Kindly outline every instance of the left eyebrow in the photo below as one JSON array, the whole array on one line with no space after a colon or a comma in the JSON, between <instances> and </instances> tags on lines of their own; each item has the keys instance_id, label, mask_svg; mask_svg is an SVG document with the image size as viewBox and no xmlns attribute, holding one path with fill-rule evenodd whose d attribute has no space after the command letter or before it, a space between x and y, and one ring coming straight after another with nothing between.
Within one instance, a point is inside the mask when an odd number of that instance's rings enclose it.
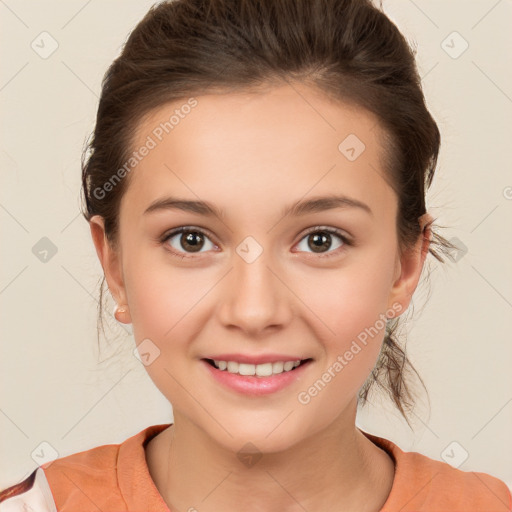
<instances>
[{"instance_id":1,"label":"left eyebrow","mask_svg":"<svg viewBox=\"0 0 512 512\"><path fill-rule=\"evenodd\" d=\"M358 208L373 216L373 213L370 207L365 203L353 198L343 195L334 195L330 196L325 196L315 197L306 201L299 201L290 206L284 208L281 215L285 216L289 214L297 216L324 211L336 208Z\"/></svg>"},{"instance_id":2,"label":"left eyebrow","mask_svg":"<svg viewBox=\"0 0 512 512\"><path fill-rule=\"evenodd\" d=\"M284 208L281 213L283 217L289 214L297 216L324 211L336 208L358 208L373 216L371 208L366 204L356 199L343 195L325 196L317 197L304 201L298 201ZM214 216L222 218L224 211L205 201L199 201L173 197L167 197L154 200L144 212L146 214L161 210L177 209L207 216Z\"/></svg>"}]
</instances>

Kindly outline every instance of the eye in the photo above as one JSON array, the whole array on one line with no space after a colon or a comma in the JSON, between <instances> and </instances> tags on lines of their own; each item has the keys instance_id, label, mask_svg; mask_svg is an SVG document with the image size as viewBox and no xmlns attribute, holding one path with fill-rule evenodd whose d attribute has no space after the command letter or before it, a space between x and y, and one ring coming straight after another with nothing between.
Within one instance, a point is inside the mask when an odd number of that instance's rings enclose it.
<instances>
[{"instance_id":1,"label":"eye","mask_svg":"<svg viewBox=\"0 0 512 512\"><path fill-rule=\"evenodd\" d=\"M172 246L169 250L173 256L182 258L193 257L186 254L200 253L202 249L206 247L206 251L217 248L217 247L210 239L210 235L202 229L191 226L183 226L173 230L162 237L160 243ZM317 226L307 231L298 246L303 245L301 251L306 253L308 248L320 257L326 257L335 256L344 251L343 247L352 245L351 240L338 229L319 226ZM333 236L342 241L334 249L342 247L341 251L332 250L332 238Z\"/></svg>"},{"instance_id":2,"label":"eye","mask_svg":"<svg viewBox=\"0 0 512 512\"><path fill-rule=\"evenodd\" d=\"M206 250L217 247L209 239L209 235L201 229L190 226L183 226L172 231L166 234L160 241L163 245L164 244L171 240L170 246L172 247L171 254L182 258L187 257L185 253L195 253L200 252L205 245L205 240L208 240L211 245L211 247ZM209 246L207 242L205 246Z\"/></svg>"},{"instance_id":3,"label":"eye","mask_svg":"<svg viewBox=\"0 0 512 512\"><path fill-rule=\"evenodd\" d=\"M343 251L329 251L332 247L332 237L334 236L343 242L333 249L337 249L340 247L348 246L352 245L351 240L338 229L318 226L309 230L298 245L302 244L303 250L307 251L308 248L321 257L329 257L337 255ZM329 254L323 254L327 252Z\"/></svg>"}]
</instances>

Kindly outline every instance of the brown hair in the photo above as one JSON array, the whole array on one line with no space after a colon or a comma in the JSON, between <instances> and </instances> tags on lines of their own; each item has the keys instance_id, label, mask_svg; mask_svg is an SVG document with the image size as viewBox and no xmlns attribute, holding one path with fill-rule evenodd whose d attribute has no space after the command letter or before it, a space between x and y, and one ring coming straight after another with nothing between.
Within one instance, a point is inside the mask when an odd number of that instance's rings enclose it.
<instances>
[{"instance_id":1,"label":"brown hair","mask_svg":"<svg viewBox=\"0 0 512 512\"><path fill-rule=\"evenodd\" d=\"M10 498L21 495L29 491L33 487L36 475L37 469L35 469L27 478L0 491L0 503Z\"/></svg>"},{"instance_id":2,"label":"brown hair","mask_svg":"<svg viewBox=\"0 0 512 512\"><path fill-rule=\"evenodd\" d=\"M111 65L104 76L94 132L82 156L82 181L86 220L97 214L104 218L106 235L113 247L117 246L120 201L129 183L129 173L106 191L105 184L130 160L136 129L144 117L163 104L203 94L249 91L295 82L312 86L331 98L368 110L378 118L385 135L385 175L398 196L397 232L400 252L410 247L423 235L418 220L426 211L425 194L433 179L440 145L440 132L426 106L415 61L415 52L391 20L369 0L177 0L154 4L130 34L119 57ZM406 420L416 400L405 378L406 372L414 372L425 387L396 337L398 318L388 321L385 338L377 364L360 390L358 397L359 403L366 403L371 386L376 383L387 392ZM439 261L444 262L440 252L454 248L447 240L433 231L429 251ZM102 327L103 277L100 288L99 317Z\"/></svg>"}]
</instances>

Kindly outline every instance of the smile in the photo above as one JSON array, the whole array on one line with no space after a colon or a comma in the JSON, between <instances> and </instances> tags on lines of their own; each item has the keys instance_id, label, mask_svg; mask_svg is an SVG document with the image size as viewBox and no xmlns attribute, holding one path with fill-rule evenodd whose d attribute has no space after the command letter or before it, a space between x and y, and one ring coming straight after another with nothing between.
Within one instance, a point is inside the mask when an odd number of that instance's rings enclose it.
<instances>
[{"instance_id":1,"label":"smile","mask_svg":"<svg viewBox=\"0 0 512 512\"><path fill-rule=\"evenodd\" d=\"M291 371L307 360L283 361L271 362L260 364L255 364L241 363L234 361L227 361L206 359L217 368L222 371L226 371L233 374L237 374L245 376L250 376L267 377L273 375L282 374L280 373Z\"/></svg>"},{"instance_id":2,"label":"smile","mask_svg":"<svg viewBox=\"0 0 512 512\"><path fill-rule=\"evenodd\" d=\"M259 396L277 392L302 379L303 374L312 363L313 359L278 361L255 364L204 358L201 361L205 368L215 381L225 388L247 395Z\"/></svg>"}]
</instances>

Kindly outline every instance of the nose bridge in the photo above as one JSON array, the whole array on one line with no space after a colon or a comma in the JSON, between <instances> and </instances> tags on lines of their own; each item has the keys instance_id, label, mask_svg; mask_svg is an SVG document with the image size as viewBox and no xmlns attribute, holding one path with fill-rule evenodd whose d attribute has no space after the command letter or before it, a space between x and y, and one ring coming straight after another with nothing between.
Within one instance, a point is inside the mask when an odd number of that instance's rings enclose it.
<instances>
[{"instance_id":1,"label":"nose bridge","mask_svg":"<svg viewBox=\"0 0 512 512\"><path fill-rule=\"evenodd\" d=\"M275 326L285 323L289 318L289 307L286 296L286 288L275 274L272 250L263 248L254 237L248 236L236 247L232 260L233 267L222 298L221 311L221 319L225 325L236 325L242 329L254 333L269 326Z\"/></svg>"}]
</instances>

